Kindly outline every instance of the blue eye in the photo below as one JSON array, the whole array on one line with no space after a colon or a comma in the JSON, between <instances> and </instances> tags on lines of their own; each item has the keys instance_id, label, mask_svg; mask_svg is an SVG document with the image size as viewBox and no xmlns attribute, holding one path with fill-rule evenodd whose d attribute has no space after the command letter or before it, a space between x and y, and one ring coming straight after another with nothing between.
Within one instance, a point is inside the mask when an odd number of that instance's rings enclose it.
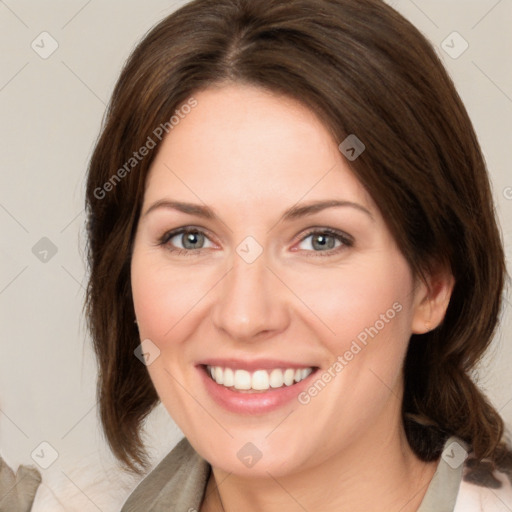
<instances>
[{"instance_id":1,"label":"blue eye","mask_svg":"<svg viewBox=\"0 0 512 512\"><path fill-rule=\"evenodd\" d=\"M209 241L208 237L201 230L194 228L181 228L181 229L169 232L164 235L160 241L160 245L163 245L172 252L178 252L178 254L191 255L201 253L203 248L204 249L209 247L205 247L205 241Z\"/></svg>"},{"instance_id":2,"label":"blue eye","mask_svg":"<svg viewBox=\"0 0 512 512\"><path fill-rule=\"evenodd\" d=\"M320 254L321 256L330 255L337 252L345 247L352 247L354 242L351 236L344 233L329 229L324 229L310 232L300 240L299 248L310 252L323 253L328 253L326 254ZM300 247L300 244L306 244L307 247ZM305 242L310 238L310 242Z\"/></svg>"}]
</instances>

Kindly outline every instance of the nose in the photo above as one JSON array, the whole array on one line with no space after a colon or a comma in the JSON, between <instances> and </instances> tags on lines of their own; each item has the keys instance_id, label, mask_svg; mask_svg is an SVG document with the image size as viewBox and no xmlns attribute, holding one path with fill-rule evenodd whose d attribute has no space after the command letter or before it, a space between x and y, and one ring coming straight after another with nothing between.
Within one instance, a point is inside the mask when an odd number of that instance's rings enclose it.
<instances>
[{"instance_id":1,"label":"nose","mask_svg":"<svg viewBox=\"0 0 512 512\"><path fill-rule=\"evenodd\" d=\"M218 286L216 298L212 313L213 321L216 328L234 340L247 342L259 340L276 334L285 330L289 323L289 315L290 309L287 300L286 288L271 269L267 266L268 262L263 252L255 261L248 263L237 254L234 255L233 266Z\"/></svg>"}]
</instances>

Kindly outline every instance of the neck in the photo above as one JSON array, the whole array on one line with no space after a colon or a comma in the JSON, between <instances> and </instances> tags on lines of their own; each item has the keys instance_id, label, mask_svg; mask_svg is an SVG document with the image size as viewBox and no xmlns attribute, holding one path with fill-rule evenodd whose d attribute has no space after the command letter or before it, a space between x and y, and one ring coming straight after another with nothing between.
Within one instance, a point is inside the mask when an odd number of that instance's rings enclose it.
<instances>
[{"instance_id":1,"label":"neck","mask_svg":"<svg viewBox=\"0 0 512 512\"><path fill-rule=\"evenodd\" d=\"M356 439L340 453L334 454L319 466L311 467L296 473L277 478L268 473L268 478L248 478L228 473L218 468L214 468L207 487L202 512L222 511L227 512L242 510L249 512L302 512L306 510L317 510L343 512L363 510L369 512L387 510L396 510L402 512L415 512L420 505L437 466L437 462L427 463L420 461L413 453L407 441L399 414L395 416L395 423L376 421L374 426Z\"/></svg>"}]
</instances>

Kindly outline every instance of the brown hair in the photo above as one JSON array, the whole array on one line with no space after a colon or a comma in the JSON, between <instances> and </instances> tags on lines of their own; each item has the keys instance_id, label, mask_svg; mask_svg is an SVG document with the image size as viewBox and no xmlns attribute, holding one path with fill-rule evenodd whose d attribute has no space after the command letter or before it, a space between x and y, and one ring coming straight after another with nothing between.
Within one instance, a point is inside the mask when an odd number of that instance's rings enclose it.
<instances>
[{"instance_id":1,"label":"brown hair","mask_svg":"<svg viewBox=\"0 0 512 512\"><path fill-rule=\"evenodd\" d=\"M405 364L404 424L412 450L424 461L436 460L448 435L454 434L470 444L477 459L487 458L500 466L511 456L501 441L504 427L500 416L468 376L490 343L498 320L505 274L504 257L484 160L470 119L450 79L428 41L408 21L380 0L194 0L166 18L148 33L129 58L116 85L89 168L86 203L88 215L90 277L87 298L87 314L99 366L98 392L102 425L113 452L132 471L148 468L141 432L142 422L159 400L145 367L133 354L140 341L134 317L130 280L130 261L133 240L143 197L145 180L158 147L134 163L132 154L145 145L158 126L170 127L168 120L193 93L223 81L253 84L298 100L314 111L340 142L353 133L366 145L366 151L350 165L380 209L403 254L416 274L422 276L434 261L450 267L456 282L444 322L429 334L411 337Z\"/></svg>"}]
</instances>

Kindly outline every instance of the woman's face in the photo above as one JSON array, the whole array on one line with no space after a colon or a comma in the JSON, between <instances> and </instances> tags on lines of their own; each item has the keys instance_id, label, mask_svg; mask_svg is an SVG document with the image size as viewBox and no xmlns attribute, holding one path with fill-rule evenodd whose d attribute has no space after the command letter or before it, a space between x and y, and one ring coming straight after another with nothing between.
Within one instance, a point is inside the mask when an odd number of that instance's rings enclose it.
<instances>
[{"instance_id":1,"label":"woman's face","mask_svg":"<svg viewBox=\"0 0 512 512\"><path fill-rule=\"evenodd\" d=\"M327 130L311 111L297 102L249 86L227 85L196 94L197 106L165 137L150 171L134 247L131 272L134 304L143 346L149 351L148 370L161 401L196 450L214 466L236 474L278 476L321 463L359 443L383 442L400 426L401 368L411 333L418 330L422 285L415 282L408 265L398 249L378 209L354 174Z\"/></svg>"}]
</instances>

